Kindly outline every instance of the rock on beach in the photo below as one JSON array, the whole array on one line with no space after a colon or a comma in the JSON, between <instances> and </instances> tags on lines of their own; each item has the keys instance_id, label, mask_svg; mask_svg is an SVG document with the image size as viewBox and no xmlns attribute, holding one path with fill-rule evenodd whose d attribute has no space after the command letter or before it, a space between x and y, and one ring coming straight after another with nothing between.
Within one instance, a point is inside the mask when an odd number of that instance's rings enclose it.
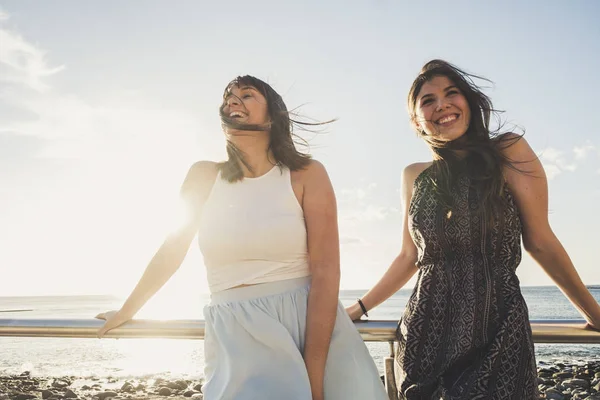
<instances>
[{"instance_id":1,"label":"rock on beach","mask_svg":"<svg viewBox=\"0 0 600 400\"><path fill-rule=\"evenodd\" d=\"M203 400L202 388L203 382L199 380L168 379L160 378L143 378L120 380L115 378L79 377L72 376L64 377L35 377L26 372L19 375L0 376L0 400L77 400L143 400ZM575 363L550 363L540 362L538 366L538 388L540 392L540 399L557 400L600 400L600 360Z\"/></svg>"},{"instance_id":2,"label":"rock on beach","mask_svg":"<svg viewBox=\"0 0 600 400\"><path fill-rule=\"evenodd\" d=\"M37 399L48 400L109 400L113 399L118 400L187 400L191 399L202 400L203 398L201 381L186 380L148 379L143 378L127 380L120 380L113 378L77 377L73 376L65 377L33 377L26 372L20 375L10 375L0 376L0 400L33 400Z\"/></svg>"}]
</instances>

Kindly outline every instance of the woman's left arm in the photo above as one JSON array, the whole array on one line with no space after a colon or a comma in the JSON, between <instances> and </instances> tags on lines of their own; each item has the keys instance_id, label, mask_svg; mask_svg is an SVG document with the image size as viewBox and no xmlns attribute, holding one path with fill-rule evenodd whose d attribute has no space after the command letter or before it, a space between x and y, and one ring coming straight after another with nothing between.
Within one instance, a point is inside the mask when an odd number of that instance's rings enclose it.
<instances>
[{"instance_id":1,"label":"woman's left arm","mask_svg":"<svg viewBox=\"0 0 600 400\"><path fill-rule=\"evenodd\" d=\"M307 242L312 281L308 299L306 334L304 353L304 358L311 386L313 400L322 400L324 395L324 380L325 368L332 332L336 321L338 301L340 276L339 245L336 199L330 180L323 165L313 160L303 173L304 188L302 202L307 232Z\"/></svg>"},{"instance_id":2,"label":"woman's left arm","mask_svg":"<svg viewBox=\"0 0 600 400\"><path fill-rule=\"evenodd\" d=\"M600 307L582 281L565 249L550 227L548 219L548 192L547 179L542 164L524 138L520 138L513 144L504 148L503 152L519 171L505 166L504 174L509 187L516 201L523 227L523 241L525 249L552 279L588 322L588 327L600 330Z\"/></svg>"}]
</instances>

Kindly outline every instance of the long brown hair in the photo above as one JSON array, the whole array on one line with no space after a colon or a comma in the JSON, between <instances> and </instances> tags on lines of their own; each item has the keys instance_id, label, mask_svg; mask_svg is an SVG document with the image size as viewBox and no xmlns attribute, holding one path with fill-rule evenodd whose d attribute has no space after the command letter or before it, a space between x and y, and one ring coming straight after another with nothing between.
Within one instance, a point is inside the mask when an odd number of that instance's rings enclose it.
<instances>
[{"instance_id":1,"label":"long brown hair","mask_svg":"<svg viewBox=\"0 0 600 400\"><path fill-rule=\"evenodd\" d=\"M488 221L493 222L496 216L501 215L505 206L504 196L505 182L503 175L503 167L507 166L516 170L514 163L503 154L502 150L518 141L523 136L501 131L502 127L499 116L499 111L495 110L489 97L483 93L480 87L475 84L474 79L478 79L491 82L487 79L467 73L448 62L436 59L426 63L413 83L408 94L408 112L419 136L427 142L434 154L432 169L436 191L441 202L450 209L453 205L451 191L461 173L466 173L478 187L480 199L479 209ZM463 136L455 141L445 142L436 139L419 128L416 119L416 99L423 85L435 77L447 77L460 91L465 97L469 106L471 115L467 130ZM492 116L498 117L499 127L493 132L490 128L490 120ZM467 155L461 159L456 155L455 150L465 150Z\"/></svg>"},{"instance_id":2,"label":"long brown hair","mask_svg":"<svg viewBox=\"0 0 600 400\"><path fill-rule=\"evenodd\" d=\"M273 164L287 167L293 171L301 169L307 166L311 159L310 155L297 149L297 145L307 147L307 142L294 133L294 127L308 130L306 127L326 124L333 121L319 122L305 122L292 118L292 114L287 108L281 96L267 83L255 77L247 75L237 77L228 84L224 91L222 104L219 110L223 128L230 128L251 131L269 131L269 149L274 157ZM241 124L224 113L225 101L231 94L232 88L241 86L251 86L260 92L266 99L268 114L270 122L264 125ZM242 164L252 172L252 168L245 159L242 151L232 142L228 139L227 144L228 159L218 164L223 179L233 182L243 179Z\"/></svg>"}]
</instances>

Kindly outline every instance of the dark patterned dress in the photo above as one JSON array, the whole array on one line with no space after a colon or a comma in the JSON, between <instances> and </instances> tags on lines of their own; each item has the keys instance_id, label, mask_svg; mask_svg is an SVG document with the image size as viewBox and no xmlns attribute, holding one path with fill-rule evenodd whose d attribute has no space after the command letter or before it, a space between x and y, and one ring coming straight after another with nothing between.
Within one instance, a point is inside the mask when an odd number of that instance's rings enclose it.
<instances>
[{"instance_id":1,"label":"dark patterned dress","mask_svg":"<svg viewBox=\"0 0 600 400\"><path fill-rule=\"evenodd\" d=\"M396 381L401 399L496 400L537 400L537 376L533 342L526 304L522 296L515 271L521 260L521 224L513 198L507 190L505 196L507 203L501 218L497 218L492 226L477 212L479 198L477 190L466 175L460 175L451 195L454 202L451 212L436 199L431 167L417 177L409 210L409 230L418 250L418 280L397 330Z\"/></svg>"}]
</instances>

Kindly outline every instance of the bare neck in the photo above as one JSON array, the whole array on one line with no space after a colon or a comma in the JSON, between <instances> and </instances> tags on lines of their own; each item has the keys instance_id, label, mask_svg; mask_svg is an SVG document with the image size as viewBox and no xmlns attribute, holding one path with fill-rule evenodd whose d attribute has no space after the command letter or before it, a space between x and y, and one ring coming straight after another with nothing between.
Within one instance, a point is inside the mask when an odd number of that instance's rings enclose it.
<instances>
[{"instance_id":1,"label":"bare neck","mask_svg":"<svg viewBox=\"0 0 600 400\"><path fill-rule=\"evenodd\" d=\"M268 148L269 144L269 139L267 135L257 136L248 136L236 137L231 139L235 145L243 154L244 159L250 168L250 169L242 163L241 167L244 172L244 177L256 177L261 176L270 171L273 167L275 163L275 159L272 151Z\"/></svg>"}]
</instances>

